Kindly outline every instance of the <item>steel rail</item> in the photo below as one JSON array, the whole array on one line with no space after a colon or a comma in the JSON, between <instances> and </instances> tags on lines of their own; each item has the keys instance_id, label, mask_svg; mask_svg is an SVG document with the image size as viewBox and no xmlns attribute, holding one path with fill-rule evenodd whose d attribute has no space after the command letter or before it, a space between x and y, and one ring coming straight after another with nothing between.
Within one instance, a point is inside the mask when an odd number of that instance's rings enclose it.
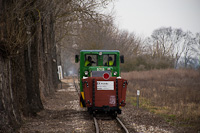
<instances>
[{"instance_id":1,"label":"steel rail","mask_svg":"<svg viewBox=\"0 0 200 133\"><path fill-rule=\"evenodd\" d=\"M99 128L96 117L93 117L95 126L96 132L97 133L99 133Z\"/></svg>"},{"instance_id":2,"label":"steel rail","mask_svg":"<svg viewBox=\"0 0 200 133\"><path fill-rule=\"evenodd\" d=\"M72 77L74 85L74 86L79 96L80 96L80 91L79 91L77 83L75 81L76 78L74 76Z\"/></svg>"},{"instance_id":3,"label":"steel rail","mask_svg":"<svg viewBox=\"0 0 200 133\"><path fill-rule=\"evenodd\" d=\"M118 122L123 128L126 133L130 133L129 132L128 130L118 117L116 117L116 119Z\"/></svg>"}]
</instances>

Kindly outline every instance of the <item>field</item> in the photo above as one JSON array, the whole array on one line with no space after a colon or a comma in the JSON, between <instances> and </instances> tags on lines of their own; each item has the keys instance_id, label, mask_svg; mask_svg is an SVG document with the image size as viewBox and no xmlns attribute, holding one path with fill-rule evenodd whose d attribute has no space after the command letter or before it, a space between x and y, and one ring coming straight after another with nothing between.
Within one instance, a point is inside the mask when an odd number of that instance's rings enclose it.
<instances>
[{"instance_id":1,"label":"field","mask_svg":"<svg viewBox=\"0 0 200 133\"><path fill-rule=\"evenodd\" d=\"M185 128L194 129L198 131L200 130L200 72L195 70L182 70L167 69L163 70L154 70L146 71L122 73L122 77L128 79L129 83L127 95L127 102L136 107L136 91L140 89L140 102L139 107L147 110L162 117L169 123L172 125L181 127Z\"/></svg>"}]
</instances>

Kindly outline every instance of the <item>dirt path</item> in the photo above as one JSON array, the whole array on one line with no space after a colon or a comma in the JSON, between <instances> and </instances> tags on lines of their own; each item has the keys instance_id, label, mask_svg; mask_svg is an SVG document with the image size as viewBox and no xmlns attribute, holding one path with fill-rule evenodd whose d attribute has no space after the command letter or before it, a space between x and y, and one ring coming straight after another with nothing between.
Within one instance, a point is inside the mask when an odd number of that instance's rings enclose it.
<instances>
[{"instance_id":1,"label":"dirt path","mask_svg":"<svg viewBox=\"0 0 200 133\"><path fill-rule=\"evenodd\" d=\"M63 82L62 89L57 90L53 96L46 98L46 99L43 103L45 108L43 111L39 112L37 116L34 118L30 118L26 119L25 124L21 127L20 132L21 133L38 133L42 132L47 133L52 133L56 132L63 133L83 133L81 132L93 133L95 128L94 127L92 119L86 110L80 108L79 103L78 95L73 85L73 80L71 79L64 79Z\"/></svg>"}]
</instances>

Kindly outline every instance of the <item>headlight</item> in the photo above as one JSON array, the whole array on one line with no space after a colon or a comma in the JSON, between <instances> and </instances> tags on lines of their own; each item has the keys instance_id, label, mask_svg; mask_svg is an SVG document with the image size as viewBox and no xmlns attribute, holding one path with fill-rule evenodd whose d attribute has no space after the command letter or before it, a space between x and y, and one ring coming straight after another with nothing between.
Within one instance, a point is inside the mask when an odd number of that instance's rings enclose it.
<instances>
[{"instance_id":1,"label":"headlight","mask_svg":"<svg viewBox=\"0 0 200 133\"><path fill-rule=\"evenodd\" d=\"M85 71L85 75L88 75L88 71Z\"/></svg>"},{"instance_id":2,"label":"headlight","mask_svg":"<svg viewBox=\"0 0 200 133\"><path fill-rule=\"evenodd\" d=\"M116 76L117 74L116 70L113 74Z\"/></svg>"}]
</instances>

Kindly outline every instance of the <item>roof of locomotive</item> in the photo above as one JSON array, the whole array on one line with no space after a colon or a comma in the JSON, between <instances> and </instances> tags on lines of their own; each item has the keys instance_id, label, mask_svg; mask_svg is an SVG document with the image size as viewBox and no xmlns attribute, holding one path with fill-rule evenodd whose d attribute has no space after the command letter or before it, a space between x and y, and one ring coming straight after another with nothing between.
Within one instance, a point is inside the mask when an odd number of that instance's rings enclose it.
<instances>
[{"instance_id":1,"label":"roof of locomotive","mask_svg":"<svg viewBox=\"0 0 200 133\"><path fill-rule=\"evenodd\" d=\"M119 52L119 50L82 50L79 52Z\"/></svg>"}]
</instances>

